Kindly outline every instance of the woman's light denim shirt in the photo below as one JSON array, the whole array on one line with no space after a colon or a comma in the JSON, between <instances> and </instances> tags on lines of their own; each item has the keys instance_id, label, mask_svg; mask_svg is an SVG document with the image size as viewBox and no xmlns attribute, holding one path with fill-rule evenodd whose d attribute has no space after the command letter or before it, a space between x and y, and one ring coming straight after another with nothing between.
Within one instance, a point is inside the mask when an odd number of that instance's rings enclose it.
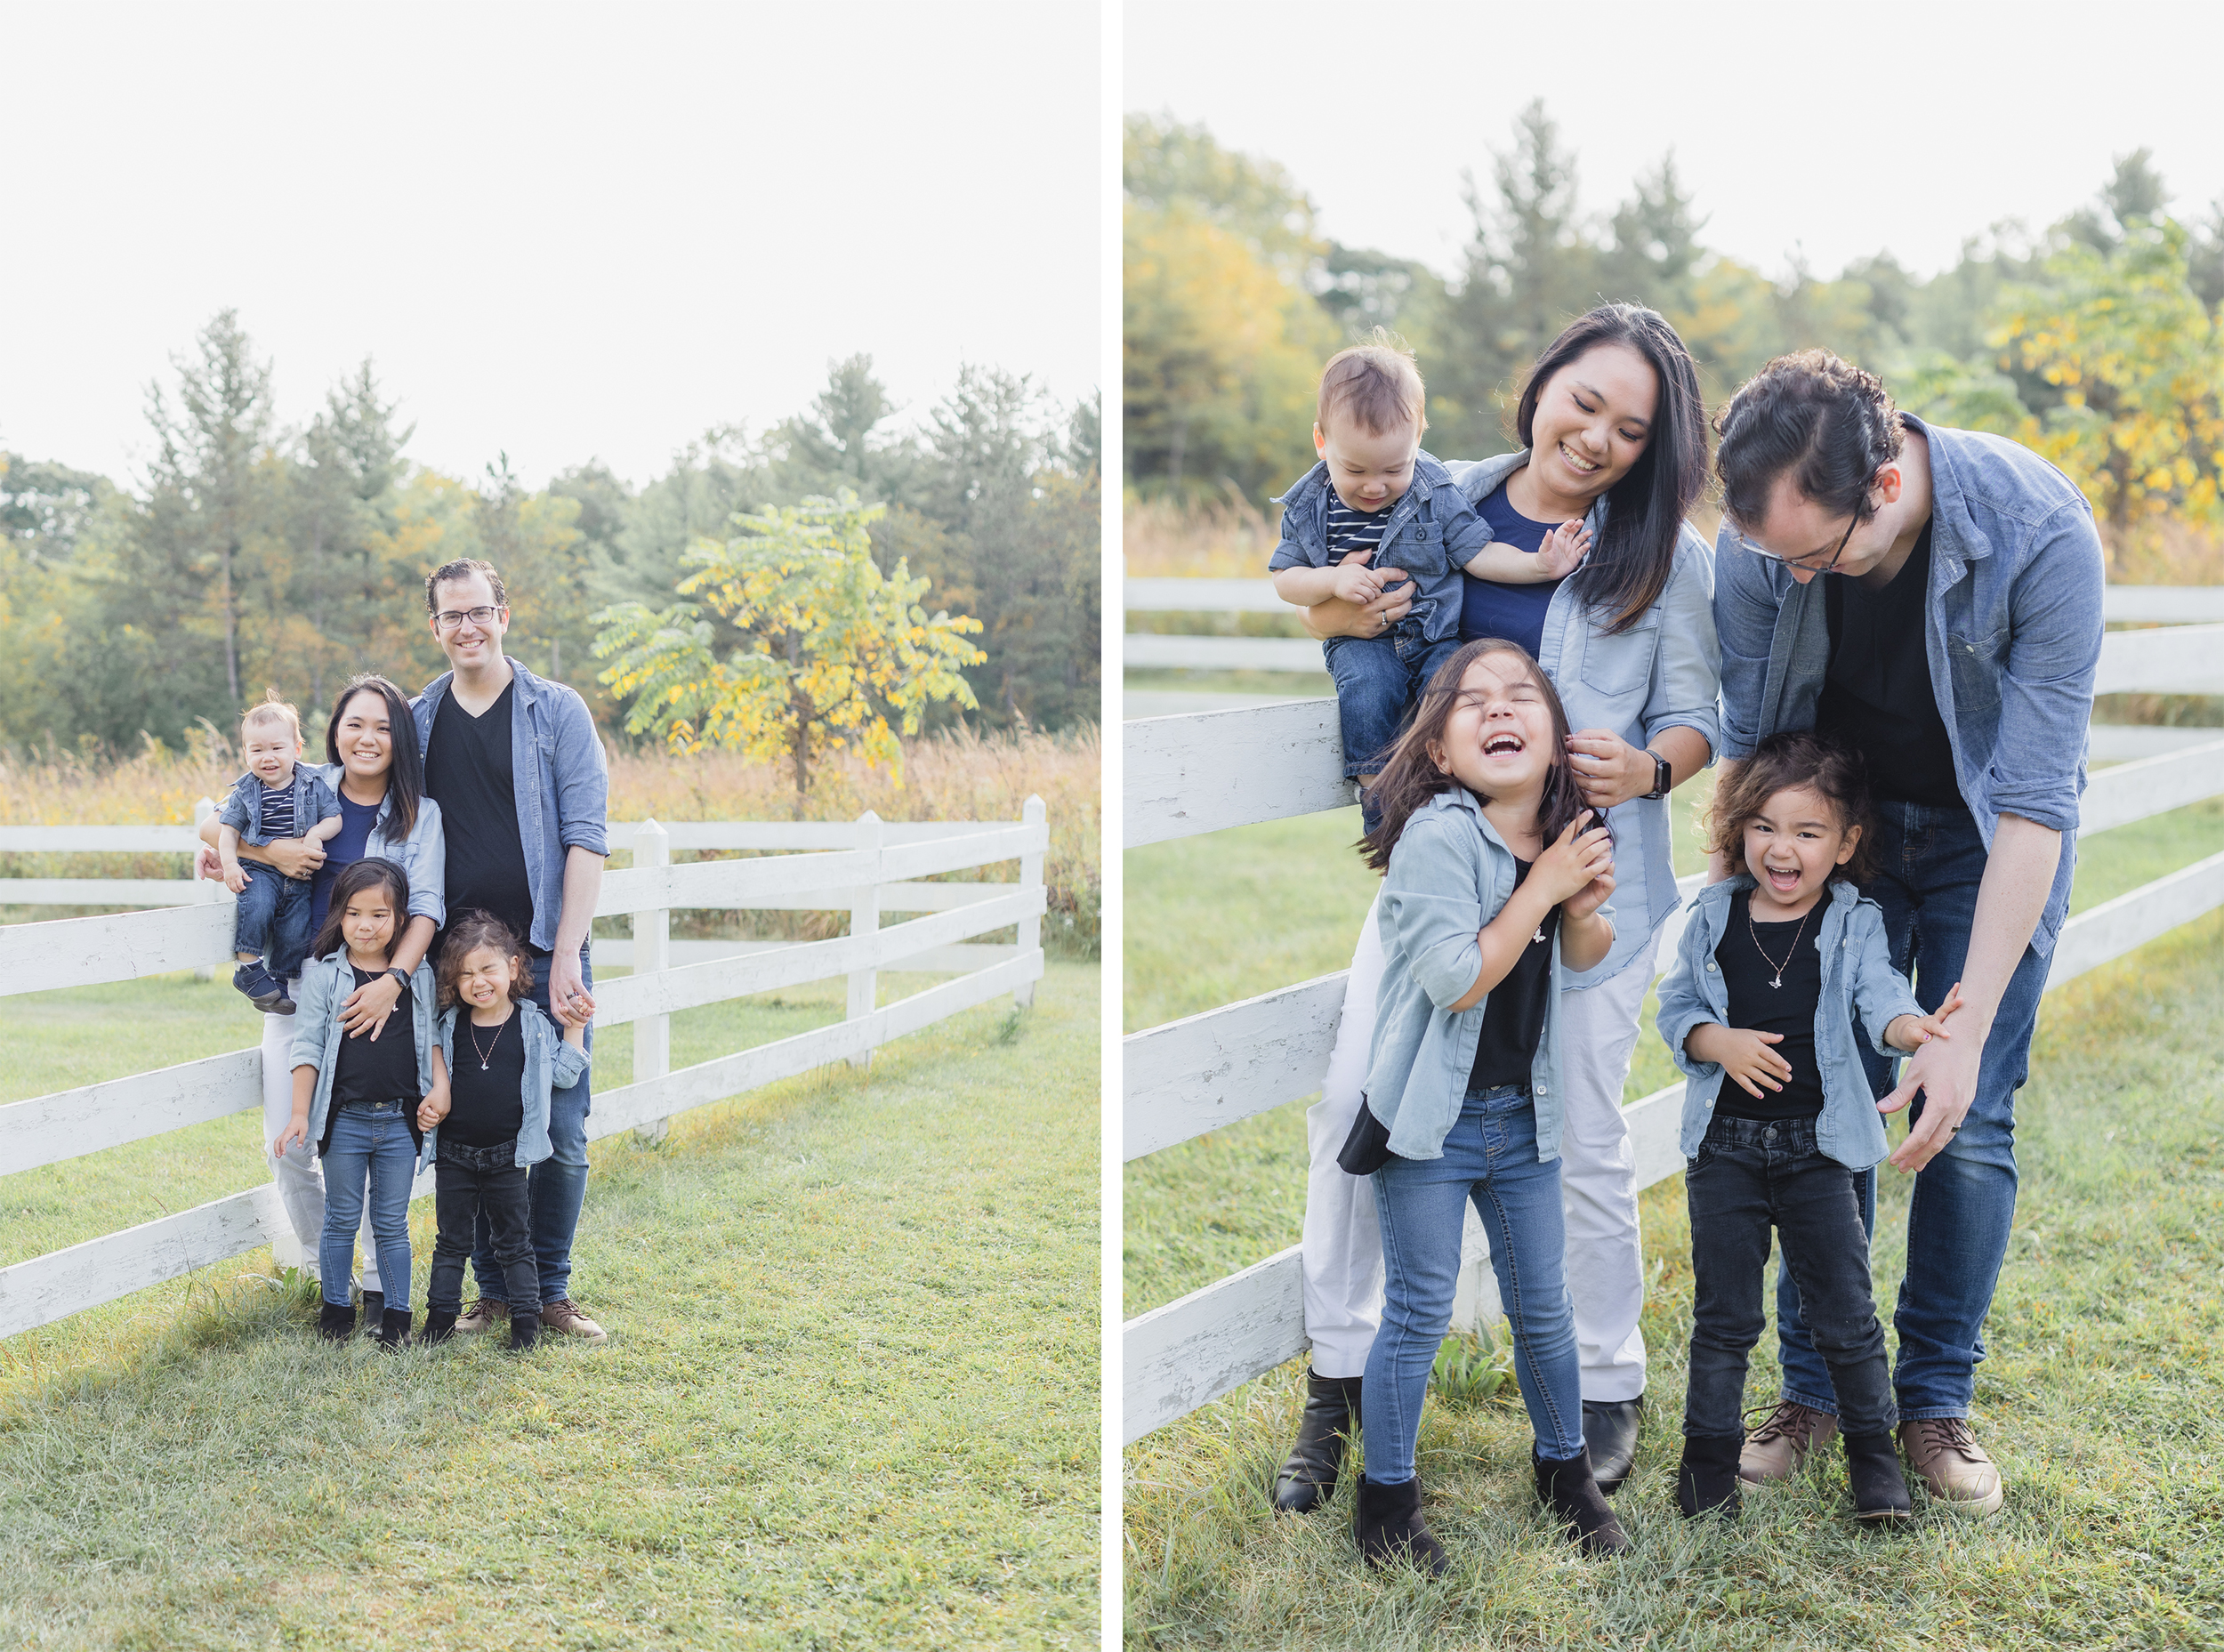
<instances>
[{"instance_id":1,"label":"woman's light denim shirt","mask_svg":"<svg viewBox=\"0 0 2224 1652\"><path fill-rule=\"evenodd\" d=\"M1707 741L1710 765L1720 743L1719 701L1721 663L1713 609L1713 557L1699 534L1686 523L1680 531L1668 581L1659 596L1628 632L1608 635L1611 615L1584 603L1581 571L1562 582L1550 600L1543 630L1539 663L1560 697L1572 731L1603 728L1641 747L1672 727L1690 727ZM1636 798L1607 811L1615 842L1616 906L1628 919L1617 924L1614 947L1598 966L1567 977L1573 989L1595 986L1620 973L1677 907L1669 802ZM1458 462L1448 466L1478 507L1528 459L1527 450L1479 462ZM1608 504L1602 496L1585 519L1595 540L1603 536Z\"/></svg>"},{"instance_id":2,"label":"woman's light denim shirt","mask_svg":"<svg viewBox=\"0 0 2224 1652\"><path fill-rule=\"evenodd\" d=\"M1468 1091L1488 995L1462 1011L1448 1008L1471 990L1482 968L1479 931L1501 910L1515 887L1516 860L1469 792L1455 786L1436 796L1408 821L1393 851L1379 899L1379 924L1385 952L1366 1096L1366 1108L1389 1131L1389 1148L1403 1159L1438 1159ZM1555 927L1544 1023L1531 1076L1539 1161L1551 1162L1559 1156L1563 1113L1559 1079L1558 998L1568 981Z\"/></svg>"},{"instance_id":3,"label":"woman's light denim shirt","mask_svg":"<svg viewBox=\"0 0 2224 1652\"><path fill-rule=\"evenodd\" d=\"M522 1168L551 1157L552 1150L549 1132L552 1088L569 1088L587 1068L584 1053L565 1042L552 1020L530 1000L517 1002L516 1013L525 1052L522 1088L522 1121L517 1139L514 1164ZM449 1072L455 1071L455 1033L463 1006L455 1004L439 1016L437 1038ZM433 1163L439 1130L437 1125L424 1135L419 1167Z\"/></svg>"},{"instance_id":4,"label":"woman's light denim shirt","mask_svg":"<svg viewBox=\"0 0 2224 1652\"><path fill-rule=\"evenodd\" d=\"M318 1073L310 1116L309 1142L323 1141L341 1044L347 1036L342 1025L341 1009L356 987L344 947L305 966L300 979L291 1067L315 1066ZM433 1087L431 1052L436 1046L433 1006L436 989L431 964L422 961L411 976L411 1019L406 1034L399 1018L390 1017L378 1036L414 1036L415 1043L421 1097Z\"/></svg>"},{"instance_id":5,"label":"woman's light denim shirt","mask_svg":"<svg viewBox=\"0 0 2224 1652\"><path fill-rule=\"evenodd\" d=\"M409 882L408 916L429 916L437 926L445 925L445 837L439 803L429 797L421 798L415 821L407 835L399 841L387 835L394 804L390 785L365 846L364 858L385 858L401 866ZM316 771L337 794L346 773L343 764L319 765Z\"/></svg>"},{"instance_id":6,"label":"woman's light denim shirt","mask_svg":"<svg viewBox=\"0 0 2224 1652\"><path fill-rule=\"evenodd\" d=\"M1865 1172L1887 1156L1885 1125L1860 1061L1853 1016L1857 1011L1878 1051L1890 1058L1900 1054L1884 1043L1884 1032L1898 1016L1922 1014L1906 979L1890 963L1881 907L1841 879L1827 885L1826 908L1813 943L1821 955L1821 981L1814 1031L1816 1059L1825 1100L1816 1127L1819 1151L1854 1170ZM1755 887L1752 877L1740 874L1701 890L1683 933L1674 966L1659 985L1656 1027L1686 1079L1680 1146L1688 1159L1699 1151L1726 1077L1720 1064L1691 1060L1684 1044L1693 1027L1709 1023L1728 1026L1727 987L1715 956L1738 891Z\"/></svg>"},{"instance_id":7,"label":"woman's light denim shirt","mask_svg":"<svg viewBox=\"0 0 2224 1652\"><path fill-rule=\"evenodd\" d=\"M1950 742L1958 786L1988 850L2001 815L2011 813L2065 834L2052 888L2030 945L2041 956L2050 955L2068 907L2094 681L2103 634L2104 555L2089 503L2062 471L2016 442L1985 433L1935 427L1903 412L1902 422L1927 441L1933 487L1933 537L1924 639L1934 694ZM1727 520L1717 545L1715 611L1722 650L1723 757L1742 761L1770 732L1812 728L1829 658L1825 576L1800 585L1778 560L1745 551Z\"/></svg>"}]
</instances>

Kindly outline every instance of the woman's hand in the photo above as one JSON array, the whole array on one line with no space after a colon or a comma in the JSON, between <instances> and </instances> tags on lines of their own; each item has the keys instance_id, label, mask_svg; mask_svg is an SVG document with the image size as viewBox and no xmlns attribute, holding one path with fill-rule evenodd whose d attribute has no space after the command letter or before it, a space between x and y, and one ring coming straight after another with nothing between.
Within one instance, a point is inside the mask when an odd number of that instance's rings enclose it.
<instances>
[{"instance_id":1,"label":"woman's hand","mask_svg":"<svg viewBox=\"0 0 2224 1652\"><path fill-rule=\"evenodd\" d=\"M1382 634L1411 610L1416 587L1405 570L1391 568L1378 571L1382 592L1374 600L1362 604L1330 598L1302 610L1302 624L1309 633L1320 641L1339 636L1375 637ZM1342 569L1356 569L1366 567L1374 553L1371 551L1354 553L1339 565Z\"/></svg>"},{"instance_id":2,"label":"woman's hand","mask_svg":"<svg viewBox=\"0 0 2224 1652\"><path fill-rule=\"evenodd\" d=\"M306 1113L295 1112L292 1116L286 1130L278 1137L272 1147L274 1156L284 1157L290 1145L306 1145L308 1121Z\"/></svg>"},{"instance_id":3,"label":"woman's hand","mask_svg":"<svg viewBox=\"0 0 2224 1652\"><path fill-rule=\"evenodd\" d=\"M1587 810L1570 822L1557 840L1537 858L1527 880L1555 907L1571 903L1603 876L1610 891L1613 863L1611 837L1603 825L1584 829L1586 823L1597 818ZM1588 910L1569 915L1586 918L1598 906L1595 900Z\"/></svg>"},{"instance_id":4,"label":"woman's hand","mask_svg":"<svg viewBox=\"0 0 2224 1652\"><path fill-rule=\"evenodd\" d=\"M349 1037L359 1036L367 1032L374 1043L394 1009L401 992L401 985L390 974L381 974L375 980L357 987L342 1003L341 1022Z\"/></svg>"},{"instance_id":5,"label":"woman's hand","mask_svg":"<svg viewBox=\"0 0 2224 1652\"><path fill-rule=\"evenodd\" d=\"M1727 1075L1755 1099L1764 1099L1761 1086L1778 1092L1793 1075L1789 1062L1771 1047L1782 1042L1783 1035L1727 1027L1712 1022L1694 1027L1685 1039L1686 1053L1695 1060L1720 1065Z\"/></svg>"},{"instance_id":6,"label":"woman's hand","mask_svg":"<svg viewBox=\"0 0 2224 1652\"><path fill-rule=\"evenodd\" d=\"M298 838L277 840L262 847L263 858L284 876L296 880L307 879L324 864L326 854L322 844Z\"/></svg>"},{"instance_id":7,"label":"woman's hand","mask_svg":"<svg viewBox=\"0 0 2224 1652\"><path fill-rule=\"evenodd\" d=\"M1602 811L1649 793L1654 787L1656 771L1654 758L1643 748L1632 745L1617 735L1605 729L1587 729L1571 735L1567 741L1569 765L1585 802Z\"/></svg>"}]
</instances>

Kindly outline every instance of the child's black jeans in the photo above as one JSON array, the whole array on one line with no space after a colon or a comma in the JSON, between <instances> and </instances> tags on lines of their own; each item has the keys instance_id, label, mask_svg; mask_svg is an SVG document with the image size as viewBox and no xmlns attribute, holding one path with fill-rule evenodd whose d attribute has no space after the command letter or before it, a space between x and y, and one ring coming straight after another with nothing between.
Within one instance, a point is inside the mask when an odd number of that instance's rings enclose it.
<instances>
[{"instance_id":1,"label":"child's black jeans","mask_svg":"<svg viewBox=\"0 0 2224 1652\"><path fill-rule=\"evenodd\" d=\"M1766 1121L1717 1115L1686 1173L1696 1289L1684 1433L1695 1438L1738 1435L1748 1356L1763 1332L1764 1277L1773 1229L1781 1237L1786 1265L1798 1286L1808 1326L1830 1372L1841 1408L1840 1429L1849 1435L1889 1431L1898 1421L1884 1338L1873 1301L1867 1232L1862 1224L1856 1173L1817 1150L1815 1120Z\"/></svg>"},{"instance_id":2,"label":"child's black jeans","mask_svg":"<svg viewBox=\"0 0 2224 1652\"><path fill-rule=\"evenodd\" d=\"M464 1266L471 1253L477 1218L485 1212L496 1261L503 1272L507 1301L527 1312L537 1308L540 1299L538 1267L530 1240L528 1169L516 1164L515 1139L483 1148L441 1140L437 1148L435 1196L438 1230L428 1284L427 1306L432 1312L459 1313Z\"/></svg>"}]
</instances>

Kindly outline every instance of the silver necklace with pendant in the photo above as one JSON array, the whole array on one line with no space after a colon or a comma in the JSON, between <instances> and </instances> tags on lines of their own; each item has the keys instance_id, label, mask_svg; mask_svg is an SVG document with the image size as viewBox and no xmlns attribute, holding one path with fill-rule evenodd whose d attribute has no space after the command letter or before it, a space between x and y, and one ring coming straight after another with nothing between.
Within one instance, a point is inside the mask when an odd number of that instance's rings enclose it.
<instances>
[{"instance_id":1,"label":"silver necklace with pendant","mask_svg":"<svg viewBox=\"0 0 2224 1652\"><path fill-rule=\"evenodd\" d=\"M1784 972L1796 955L1800 939L1802 935L1806 920L1820 904L1819 900L1801 916L1790 949L1781 964L1768 954L1759 941L1751 910L1751 900L1749 896L1747 909L1749 935L1756 950L1774 969L1774 976L1769 984L1774 988L1782 988Z\"/></svg>"},{"instance_id":2,"label":"silver necklace with pendant","mask_svg":"<svg viewBox=\"0 0 2224 1652\"><path fill-rule=\"evenodd\" d=\"M497 1024L493 1043L483 1052L479 1051L476 1036L476 1022L469 1023L471 1041L475 1053L479 1056L479 1065L482 1071L489 1070L490 1056L498 1046L502 1031L506 1027L508 1017L504 1022Z\"/></svg>"}]
</instances>

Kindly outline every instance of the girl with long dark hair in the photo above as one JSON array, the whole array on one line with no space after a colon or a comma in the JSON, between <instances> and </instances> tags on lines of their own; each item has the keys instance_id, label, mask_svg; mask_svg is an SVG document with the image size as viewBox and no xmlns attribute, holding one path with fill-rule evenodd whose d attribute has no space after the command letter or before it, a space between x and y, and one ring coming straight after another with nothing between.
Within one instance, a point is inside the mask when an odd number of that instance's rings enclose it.
<instances>
[{"instance_id":1,"label":"girl with long dark hair","mask_svg":"<svg viewBox=\"0 0 2224 1652\"><path fill-rule=\"evenodd\" d=\"M1564 1238L1558 1166L1563 1124L1557 1001L1562 975L1594 966L1613 947L1615 928L1601 909L1614 887L1612 840L1583 802L1567 766L1566 717L1550 683L1518 644L1487 639L1465 645L1437 673L1376 784L1382 820L1366 842L1369 862L1385 870L1380 908L1384 957L1367 1089L1339 1159L1344 1172L1371 1181L1387 1271L1381 1323L1365 1369L1366 1469L1357 1493L1356 1537L1370 1564L1406 1558L1432 1572L1447 1565L1422 1514L1414 1455L1430 1366L1448 1326L1460 1265L1464 1213L1471 1204L1489 1235L1492 1262L1511 1318L1517 1377L1533 1423L1535 1487L1587 1554L1619 1551L1628 1542L1595 1482L1583 1439L1575 1334L1561 1268Z\"/></svg>"},{"instance_id":2,"label":"girl with long dark hair","mask_svg":"<svg viewBox=\"0 0 2224 1652\"><path fill-rule=\"evenodd\" d=\"M1449 468L1498 539L1526 551L1573 527L1587 531L1590 547L1578 568L1560 579L1511 584L1465 579L1461 637L1511 639L1531 653L1567 707L1567 763L1584 803L1603 813L1614 834L1617 882L1615 947L1590 970L1567 972L1559 1019L1566 1056L1559 1084L1566 1116L1560 1179L1587 1439L1600 1485L1616 1490L1632 1462L1646 1378L1642 1265L1632 1156L1620 1105L1662 924L1677 906L1666 794L1709 763L1719 736L1720 655L1712 613L1712 555L1684 518L1706 484L1705 425L1695 367L1671 325L1642 306L1608 303L1578 318L1542 353L1523 385L1512 421L1521 450ZM1334 1158L1360 1103L1384 958L1377 905L1362 929L1321 1102L1308 1113L1311 1167L1303 1241L1304 1293L1313 1364L1299 1437L1277 1481L1276 1506L1301 1513L1326 1501L1358 1418L1359 1379L1376 1331L1383 1267L1368 1187L1340 1173ZM1306 611L1315 635L1377 634L1404 611L1403 585L1394 583L1370 605L1326 601Z\"/></svg>"}]
</instances>

